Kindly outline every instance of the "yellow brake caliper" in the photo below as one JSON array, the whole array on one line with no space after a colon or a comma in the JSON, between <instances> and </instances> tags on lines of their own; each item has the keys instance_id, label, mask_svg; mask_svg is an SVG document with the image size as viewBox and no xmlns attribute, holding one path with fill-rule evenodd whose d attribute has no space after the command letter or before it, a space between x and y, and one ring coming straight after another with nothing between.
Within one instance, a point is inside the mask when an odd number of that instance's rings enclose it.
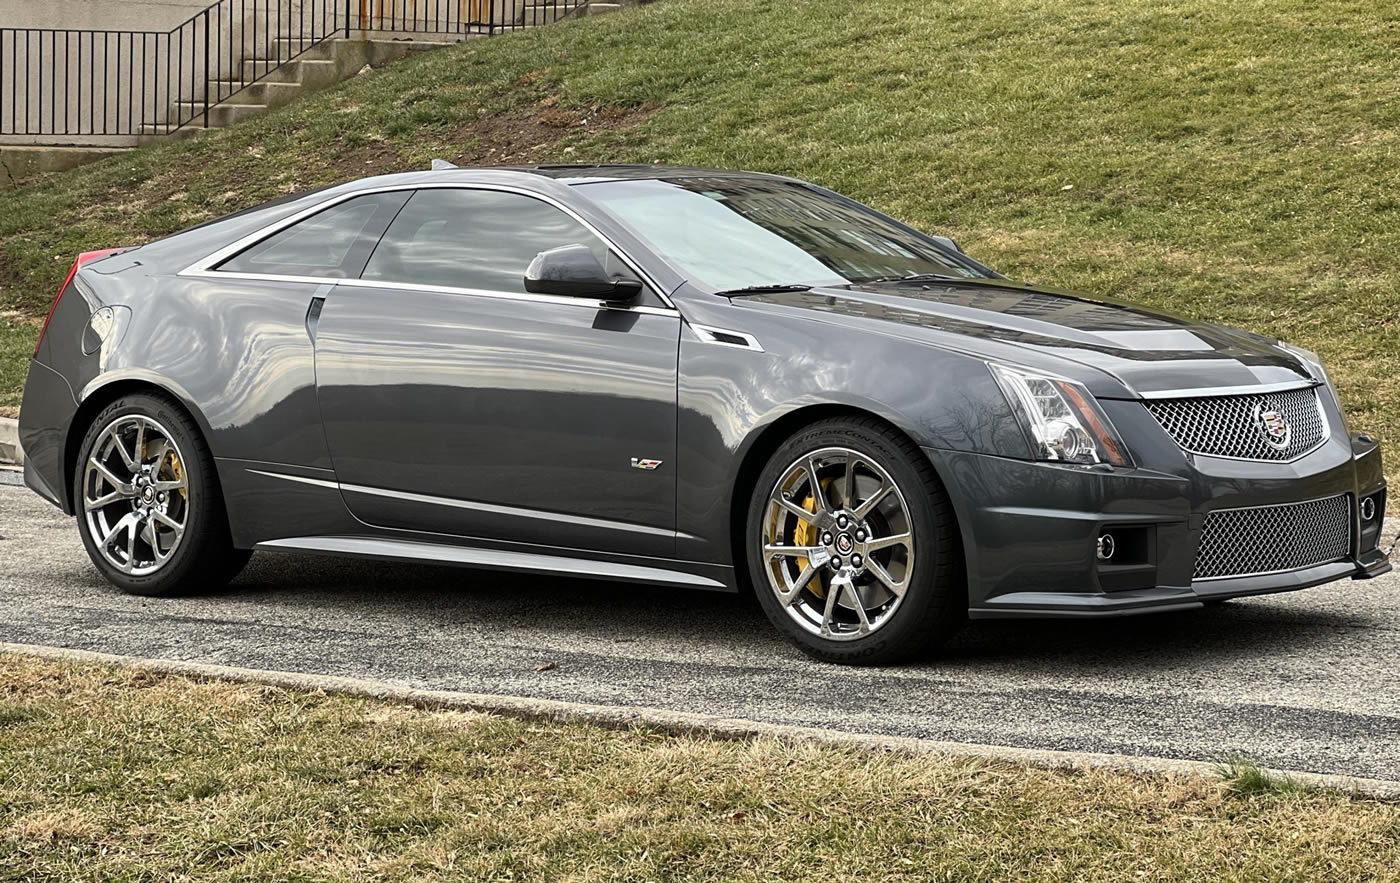
<instances>
[{"instance_id":1,"label":"yellow brake caliper","mask_svg":"<svg viewBox=\"0 0 1400 883\"><path fill-rule=\"evenodd\" d=\"M173 450L168 453L171 466L171 471L175 480L180 481L184 480L182 465ZM186 488L181 488L179 492L183 498L187 500L188 496Z\"/></svg>"},{"instance_id":2,"label":"yellow brake caliper","mask_svg":"<svg viewBox=\"0 0 1400 883\"><path fill-rule=\"evenodd\" d=\"M808 546L819 545L818 536L816 527L805 521L799 520L794 530L793 545ZM825 589L822 576L818 573L808 584L808 589L819 598L824 599ZM815 512L815 497L808 495L801 504L808 512ZM805 569L808 564L808 558L797 558L799 569ZM829 478L821 484L824 494L830 482Z\"/></svg>"},{"instance_id":3,"label":"yellow brake caliper","mask_svg":"<svg viewBox=\"0 0 1400 883\"><path fill-rule=\"evenodd\" d=\"M174 450L167 450L167 456L169 461L171 473L176 481L180 481L184 479L182 466ZM155 467L155 476L158 481L159 476L165 464L164 460ZM144 446L140 456L143 461L148 454L147 446ZM188 500L188 494L186 489L182 488L179 492L184 499Z\"/></svg>"}]
</instances>

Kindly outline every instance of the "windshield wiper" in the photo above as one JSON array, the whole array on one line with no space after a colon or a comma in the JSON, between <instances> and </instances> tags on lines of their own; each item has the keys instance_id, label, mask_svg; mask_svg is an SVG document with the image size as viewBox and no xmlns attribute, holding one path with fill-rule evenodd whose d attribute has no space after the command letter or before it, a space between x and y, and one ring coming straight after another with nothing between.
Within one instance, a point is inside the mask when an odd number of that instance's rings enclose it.
<instances>
[{"instance_id":1,"label":"windshield wiper","mask_svg":"<svg viewBox=\"0 0 1400 883\"><path fill-rule=\"evenodd\" d=\"M859 284L890 283L897 283L904 282L915 283L929 281L962 281L970 277L946 274L930 273L919 273L902 276L885 276L862 280Z\"/></svg>"},{"instance_id":2,"label":"windshield wiper","mask_svg":"<svg viewBox=\"0 0 1400 883\"><path fill-rule=\"evenodd\" d=\"M915 284L924 282L945 281L951 281L968 284L1003 286L1008 280L1003 278L983 277L974 277L946 274L926 273L903 276L887 276L861 280L852 284L861 285L892 283L906 283Z\"/></svg>"},{"instance_id":3,"label":"windshield wiper","mask_svg":"<svg viewBox=\"0 0 1400 883\"><path fill-rule=\"evenodd\" d=\"M729 296L752 294L786 292L797 292L810 290L815 286L807 284L797 284L783 283L781 284L769 284L749 286L716 292L720 295Z\"/></svg>"}]
</instances>

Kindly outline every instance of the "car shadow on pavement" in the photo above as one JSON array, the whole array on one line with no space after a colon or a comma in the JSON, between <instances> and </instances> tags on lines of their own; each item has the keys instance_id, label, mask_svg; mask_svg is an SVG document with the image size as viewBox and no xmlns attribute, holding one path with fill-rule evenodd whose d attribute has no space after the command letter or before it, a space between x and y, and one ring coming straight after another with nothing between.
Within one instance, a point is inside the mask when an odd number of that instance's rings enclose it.
<instances>
[{"instance_id":1,"label":"car shadow on pavement","mask_svg":"<svg viewBox=\"0 0 1400 883\"><path fill-rule=\"evenodd\" d=\"M772 628L753 599L744 595L403 563L259 554L235 583L212 595L236 604L243 601L294 608L333 609L339 617L369 616L402 624L405 630L451 627L455 623L489 624L501 630L527 629L615 641L683 642L698 647L742 646L747 652L792 658L793 648ZM922 665L938 667L1044 661L1094 663L1116 658L1147 667L1265 655L1283 645L1294 651L1337 640L1337 633L1373 626L1372 619L1339 607L1289 604L1256 597L1198 610L1095 621L972 621L942 653Z\"/></svg>"}]
</instances>

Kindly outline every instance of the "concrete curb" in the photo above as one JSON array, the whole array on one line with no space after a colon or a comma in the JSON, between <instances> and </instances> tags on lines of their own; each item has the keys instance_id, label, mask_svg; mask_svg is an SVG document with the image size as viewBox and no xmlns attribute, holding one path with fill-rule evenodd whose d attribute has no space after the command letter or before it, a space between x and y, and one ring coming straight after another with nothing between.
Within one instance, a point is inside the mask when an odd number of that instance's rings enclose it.
<instances>
[{"instance_id":1,"label":"concrete curb","mask_svg":"<svg viewBox=\"0 0 1400 883\"><path fill-rule=\"evenodd\" d=\"M17 465L23 465L23 454L18 435L18 421L14 418L0 417L0 464Z\"/></svg>"},{"instance_id":2,"label":"concrete curb","mask_svg":"<svg viewBox=\"0 0 1400 883\"><path fill-rule=\"evenodd\" d=\"M195 678L270 685L290 689L398 702L429 710L480 711L519 719L592 724L621 729L643 727L673 735L697 735L730 740L769 738L792 742L852 747L868 750L999 760L1050 769L1095 770L1208 779L1217 779L1216 764L1198 761L997 746L851 733L842 731L775 724L653 708L609 706L451 691L422 690L376 680L250 669L186 661L144 658L45 646L0 642L0 652L71 662L112 664ZM1381 799L1400 800L1400 782L1285 770L1268 770L1306 785Z\"/></svg>"}]
</instances>

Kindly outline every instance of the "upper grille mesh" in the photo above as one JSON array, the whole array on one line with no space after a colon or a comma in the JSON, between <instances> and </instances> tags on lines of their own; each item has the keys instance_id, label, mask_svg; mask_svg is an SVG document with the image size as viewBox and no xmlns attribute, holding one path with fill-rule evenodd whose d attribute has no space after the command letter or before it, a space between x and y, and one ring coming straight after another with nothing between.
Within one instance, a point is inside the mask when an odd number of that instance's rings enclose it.
<instances>
[{"instance_id":1,"label":"upper grille mesh","mask_svg":"<svg viewBox=\"0 0 1400 883\"><path fill-rule=\"evenodd\" d=\"M1293 459L1319 446L1327 437L1327 425L1321 413L1315 387L1282 392L1195 398L1149 400L1146 404L1150 412L1183 449L1200 454L1266 461L1284 461ZM1276 410L1285 418L1291 430L1289 443L1283 449L1276 449L1267 442L1255 416L1258 410Z\"/></svg>"},{"instance_id":2,"label":"upper grille mesh","mask_svg":"<svg viewBox=\"0 0 1400 883\"><path fill-rule=\"evenodd\" d=\"M1204 522L1195 565L1194 578L1199 580L1301 569L1345 558L1350 554L1352 517L1349 495L1343 495L1302 503L1215 511L1208 513Z\"/></svg>"}]
</instances>

